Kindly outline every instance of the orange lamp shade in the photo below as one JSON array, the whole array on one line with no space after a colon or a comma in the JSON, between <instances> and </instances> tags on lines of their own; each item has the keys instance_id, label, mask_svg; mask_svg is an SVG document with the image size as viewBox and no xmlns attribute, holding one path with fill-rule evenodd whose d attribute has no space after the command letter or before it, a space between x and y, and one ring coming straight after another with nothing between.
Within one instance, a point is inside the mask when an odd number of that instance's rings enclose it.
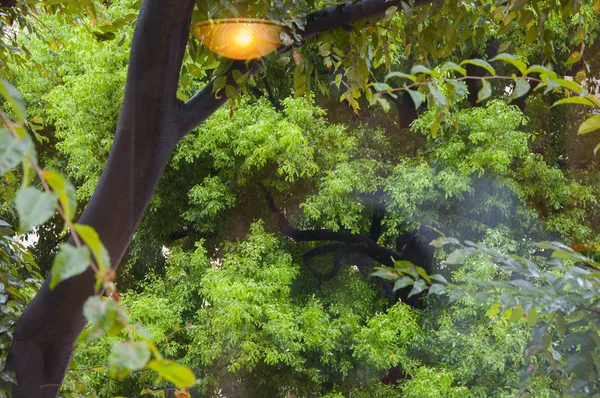
<instances>
[{"instance_id":1,"label":"orange lamp shade","mask_svg":"<svg viewBox=\"0 0 600 398\"><path fill-rule=\"evenodd\" d=\"M248 18L235 18L233 19L219 19L200 22L192 25L192 32L197 39L211 51L226 58L237 60L247 60L262 57L280 48L283 44L283 37L290 37L290 29L286 26L273 21Z\"/></svg>"}]
</instances>

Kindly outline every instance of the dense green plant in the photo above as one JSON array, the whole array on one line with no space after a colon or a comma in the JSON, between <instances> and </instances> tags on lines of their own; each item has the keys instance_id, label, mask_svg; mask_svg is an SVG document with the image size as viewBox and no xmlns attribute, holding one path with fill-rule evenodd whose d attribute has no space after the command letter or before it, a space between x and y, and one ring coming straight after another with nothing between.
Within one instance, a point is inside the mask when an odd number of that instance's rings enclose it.
<instances>
[{"instance_id":1,"label":"dense green plant","mask_svg":"<svg viewBox=\"0 0 600 398\"><path fill-rule=\"evenodd\" d=\"M523 131L527 122L520 110L495 99L478 108L466 108L467 85L451 76L463 67L442 62L484 47L489 40L502 40L500 53L513 47L519 58L503 54L498 58L523 76L508 78L515 87L513 99L525 93L537 75L552 89L566 88L576 95L562 101L598 107L590 95L544 68L526 69L525 59L558 60L561 68L579 60L571 45L583 46L597 28L597 3L585 1L552 8L547 2L467 5L450 2L444 7L426 6L417 11L390 9L379 25L360 24L313 38L272 69L290 76L275 93L293 92L302 98L274 97L268 86L252 91L252 80L240 99L230 86L222 87L232 100L230 109L220 110L179 145L133 243L121 284L134 289L123 293L124 311L101 299L95 304L109 308L95 319L86 336L98 337L103 328L122 338L120 317L132 317L130 331L140 339L110 352L115 336L82 343L69 372L65 395L94 391L101 396L163 394L168 384L143 368L154 347L193 368L202 379L195 392L236 396L255 395L404 396L551 396L565 379L571 387L581 377L559 361L558 375L544 371L521 386L517 377L529 336L527 325L510 321L517 307L503 304L511 313L491 314L483 296L462 295L454 305L433 294L442 293L446 278L471 290L476 279L485 286L510 287L509 276L483 260L451 272L441 261L434 277L406 262L384 271L419 293L429 289L428 307L418 312L404 303L389 304L381 288L368 276L374 261L341 250L344 266L327 281L313 271L332 269L332 256L303 262L303 254L318 247L318 242L295 242L280 236L282 216L296 228L357 234L383 225L374 243L401 251L400 238L421 227L487 243L495 237L505 251L528 252L531 244L515 237L545 238L549 235L571 242L596 242L598 229L589 216L597 205L597 187L573 179L555 163L531 151L534 134ZM36 129L41 158L76 181L78 199L87 200L95 187L112 140L125 74L125 62L137 1L114 1L93 18L82 18L76 28L57 15L39 15L54 39L19 36L31 59L10 67L11 76L28 101L30 125ZM310 88L339 95L355 110L371 101L391 109L384 97L407 89L395 84L400 78L415 82L408 94L419 105L427 100L432 110L423 112L410 132L364 123L331 123L333 104L310 93ZM219 76L227 65L193 42L188 47L178 98L187 99L212 72ZM385 69L398 69L415 60L443 64L439 68L415 67L410 74L392 73L386 83L369 83ZM247 3L245 13L281 18L292 3L284 1L268 11L265 2ZM197 8L194 19L240 12L224 1ZM294 2L292 15L298 28L303 25L310 2ZM403 369L395 387L379 380L395 366ZM18 174L12 173L1 188L7 198L13 197ZM57 251L63 235L52 232L48 244ZM75 190L63 189L61 205L72 202ZM597 114L582 125L586 133L599 124ZM481 101L492 93L487 78L482 80ZM464 65L492 68L485 60L468 60ZM59 199L49 194L39 201L52 204ZM32 65L44 65L40 75L31 74ZM416 141L411 151L402 148L406 140ZM101 278L112 291L111 279L101 273ZM70 276L74 269L64 266L62 277ZM118 351L134 353L125 362ZM582 341L589 346L595 328ZM0 210L14 219L7 204ZM573 355L578 366L581 371L581 355ZM543 361L542 351L530 360ZM45 205L47 219L54 207ZM8 104L7 112L20 110Z\"/></svg>"},{"instance_id":2,"label":"dense green plant","mask_svg":"<svg viewBox=\"0 0 600 398\"><path fill-rule=\"evenodd\" d=\"M466 259L470 264L479 263L486 267L492 267L506 276L495 280L471 279L470 295L477 291L477 297L480 301L487 300L494 302L485 314L496 319L504 318L513 322L522 322L524 318L531 329L531 338L525 350L525 366L520 374L523 381L535 375L556 374L555 388L570 396L594 396L600 393L598 382L600 350L598 297L599 267L598 263L560 243L542 242L536 246L550 253L536 253L528 258L500 252L483 246L471 245L453 252L447 261L458 264Z\"/></svg>"}]
</instances>

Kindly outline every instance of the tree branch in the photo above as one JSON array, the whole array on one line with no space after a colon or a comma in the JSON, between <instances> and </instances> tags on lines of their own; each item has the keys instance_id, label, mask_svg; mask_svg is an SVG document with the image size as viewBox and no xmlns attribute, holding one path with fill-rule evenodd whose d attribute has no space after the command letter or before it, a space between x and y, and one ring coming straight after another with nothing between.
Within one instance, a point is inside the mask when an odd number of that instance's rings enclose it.
<instances>
[{"instance_id":1,"label":"tree branch","mask_svg":"<svg viewBox=\"0 0 600 398\"><path fill-rule=\"evenodd\" d=\"M304 263L309 269L319 280L324 281L328 281L334 278L339 272L341 268L341 252L343 248L346 249L345 244L338 243L334 244L329 244L317 247L312 249L305 253L303 257ZM324 274L318 271L310 265L309 261L315 257L331 253L335 251L334 264L330 272Z\"/></svg>"},{"instance_id":2,"label":"tree branch","mask_svg":"<svg viewBox=\"0 0 600 398\"><path fill-rule=\"evenodd\" d=\"M4 9L8 9L13 7L16 3L16 0L0 0L0 8Z\"/></svg>"},{"instance_id":3,"label":"tree branch","mask_svg":"<svg viewBox=\"0 0 600 398\"><path fill-rule=\"evenodd\" d=\"M376 0L362 0L360 1L351 1L341 5L333 6L309 15L304 30L301 34L303 40L313 37L321 33L332 30L345 25L350 25L360 21L377 17L383 15L387 9L393 6L400 6L402 1ZM418 6L433 3L440 0L414 0L414 6ZM402 2L408 4L407 0Z\"/></svg>"},{"instance_id":4,"label":"tree branch","mask_svg":"<svg viewBox=\"0 0 600 398\"><path fill-rule=\"evenodd\" d=\"M369 232L369 237L375 242L377 242L384 231L384 228L382 224L382 221L385 215L385 210L383 206L379 205L374 208L372 218L372 223Z\"/></svg>"},{"instance_id":5,"label":"tree branch","mask_svg":"<svg viewBox=\"0 0 600 398\"><path fill-rule=\"evenodd\" d=\"M220 97L218 99L212 94L214 82L218 77L214 77L210 82L183 105L183 111L180 130L181 138L187 134L203 122L217 110L222 105L227 102L228 98L223 90L219 93ZM251 75L257 73L260 69L261 60L253 60L248 62L238 61L233 62L231 67L227 73L227 84L237 88L239 87L232 77L232 71L237 70L243 74L248 73Z\"/></svg>"},{"instance_id":6,"label":"tree branch","mask_svg":"<svg viewBox=\"0 0 600 398\"><path fill-rule=\"evenodd\" d=\"M393 266L394 261L405 259L403 254L379 245L370 237L364 234L354 234L350 231L341 229L337 231L329 229L305 230L300 230L292 226L288 219L277 207L272 197L266 188L261 185L263 190L271 212L278 215L278 221L281 232L285 235L296 241L301 241L305 242L312 241L336 241L359 246L363 252L374 260L386 266Z\"/></svg>"}]
</instances>

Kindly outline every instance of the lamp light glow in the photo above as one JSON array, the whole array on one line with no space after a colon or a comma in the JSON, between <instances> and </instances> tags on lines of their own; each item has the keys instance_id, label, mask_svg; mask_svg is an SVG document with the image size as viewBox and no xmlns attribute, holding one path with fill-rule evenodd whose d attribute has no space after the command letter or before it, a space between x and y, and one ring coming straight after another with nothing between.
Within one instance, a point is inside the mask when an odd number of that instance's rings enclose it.
<instances>
[{"instance_id":1,"label":"lamp light glow","mask_svg":"<svg viewBox=\"0 0 600 398\"><path fill-rule=\"evenodd\" d=\"M251 32L244 28L245 29L240 29L237 33L235 40L236 44L241 47L247 47L251 43L253 39L252 34Z\"/></svg>"},{"instance_id":2,"label":"lamp light glow","mask_svg":"<svg viewBox=\"0 0 600 398\"><path fill-rule=\"evenodd\" d=\"M210 50L226 58L237 60L247 60L262 57L283 47L282 36L291 36L290 29L285 25L269 20L246 18L235 18L233 19L220 19L205 21L194 24L191 28L194 35L202 44Z\"/></svg>"}]
</instances>

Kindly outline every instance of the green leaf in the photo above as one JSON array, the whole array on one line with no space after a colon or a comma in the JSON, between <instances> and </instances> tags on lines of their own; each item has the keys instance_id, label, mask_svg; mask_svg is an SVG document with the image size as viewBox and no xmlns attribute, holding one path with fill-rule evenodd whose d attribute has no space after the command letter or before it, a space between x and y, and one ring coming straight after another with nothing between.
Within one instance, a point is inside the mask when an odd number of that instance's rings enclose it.
<instances>
[{"instance_id":1,"label":"green leaf","mask_svg":"<svg viewBox=\"0 0 600 398\"><path fill-rule=\"evenodd\" d=\"M20 231L28 231L42 224L52 217L56 211L56 206L58 198L54 193L42 192L35 188L31 187L27 187L22 189L17 193L15 202L17 211L19 216L20 226Z\"/></svg>"},{"instance_id":2,"label":"green leaf","mask_svg":"<svg viewBox=\"0 0 600 398\"><path fill-rule=\"evenodd\" d=\"M18 123L22 123L25 118L25 103L21 95L11 83L4 79L0 80L0 93L9 103L11 107L15 114L16 120L14 120Z\"/></svg>"},{"instance_id":3,"label":"green leaf","mask_svg":"<svg viewBox=\"0 0 600 398\"><path fill-rule=\"evenodd\" d=\"M535 308L533 308L528 312L527 317L527 326L529 327L533 327L537 322L539 317L537 312Z\"/></svg>"},{"instance_id":4,"label":"green leaf","mask_svg":"<svg viewBox=\"0 0 600 398\"><path fill-rule=\"evenodd\" d=\"M580 376L587 373L590 364L588 360L587 351L586 353L578 352L579 353L574 353L567 358L564 368L565 372L573 373L578 376Z\"/></svg>"},{"instance_id":5,"label":"green leaf","mask_svg":"<svg viewBox=\"0 0 600 398\"><path fill-rule=\"evenodd\" d=\"M447 279L443 276L439 274L434 274L429 276L433 280L446 284L448 283Z\"/></svg>"},{"instance_id":6,"label":"green leaf","mask_svg":"<svg viewBox=\"0 0 600 398\"><path fill-rule=\"evenodd\" d=\"M447 263L452 265L456 265L461 264L466 260L467 256L467 254L464 249L458 249L453 252L447 257L446 262Z\"/></svg>"},{"instance_id":7,"label":"green leaf","mask_svg":"<svg viewBox=\"0 0 600 398\"><path fill-rule=\"evenodd\" d=\"M230 85L226 85L225 89L226 93L226 97L231 100L236 100L239 96L239 94L237 90L234 86Z\"/></svg>"},{"instance_id":8,"label":"green leaf","mask_svg":"<svg viewBox=\"0 0 600 398\"><path fill-rule=\"evenodd\" d=\"M186 388L193 387L196 383L195 377L192 371L188 368L171 361L162 359L160 360L152 360L147 367L153 370L164 379L174 384L178 388Z\"/></svg>"},{"instance_id":9,"label":"green leaf","mask_svg":"<svg viewBox=\"0 0 600 398\"><path fill-rule=\"evenodd\" d=\"M416 75L420 73L427 74L431 74L432 72L432 70L422 65L416 65L412 67L411 72L410 70L411 75Z\"/></svg>"},{"instance_id":10,"label":"green leaf","mask_svg":"<svg viewBox=\"0 0 600 398\"><path fill-rule=\"evenodd\" d=\"M105 271L110 265L110 260L108 252L105 248L101 242L99 237L96 231L91 227L86 225L78 224L74 224L74 228L78 235L82 238L85 243L90 249L101 272Z\"/></svg>"},{"instance_id":11,"label":"green leaf","mask_svg":"<svg viewBox=\"0 0 600 398\"><path fill-rule=\"evenodd\" d=\"M219 95L219 93L225 86L227 81L227 77L225 76L220 76L213 80L213 83L212 92L215 96L215 98L220 99L222 95Z\"/></svg>"},{"instance_id":12,"label":"green leaf","mask_svg":"<svg viewBox=\"0 0 600 398\"><path fill-rule=\"evenodd\" d=\"M52 273L51 279L49 287L52 289L61 281L82 273L88 268L90 260L90 252L86 246L78 248L66 243L61 245L60 249L54 260L51 273Z\"/></svg>"},{"instance_id":13,"label":"green leaf","mask_svg":"<svg viewBox=\"0 0 600 398\"><path fill-rule=\"evenodd\" d=\"M415 280L408 276L403 276L403 277L397 280L394 285L393 290L394 291L396 291L405 287L413 284Z\"/></svg>"},{"instance_id":14,"label":"green leaf","mask_svg":"<svg viewBox=\"0 0 600 398\"><path fill-rule=\"evenodd\" d=\"M514 66L524 75L527 69L527 65L523 62L519 60L513 55L505 53L500 53L490 60L493 61L497 61L499 60L510 64Z\"/></svg>"},{"instance_id":15,"label":"green leaf","mask_svg":"<svg viewBox=\"0 0 600 398\"><path fill-rule=\"evenodd\" d=\"M562 87L572 91L578 94L579 94L583 91L583 87L575 81L563 79L556 79L555 82L559 84Z\"/></svg>"},{"instance_id":16,"label":"green leaf","mask_svg":"<svg viewBox=\"0 0 600 398\"><path fill-rule=\"evenodd\" d=\"M389 112L390 108L390 104L388 100L379 96L377 96L377 102L381 105L385 113Z\"/></svg>"},{"instance_id":17,"label":"green leaf","mask_svg":"<svg viewBox=\"0 0 600 398\"><path fill-rule=\"evenodd\" d=\"M445 285L437 283L433 284L429 287L429 289L428 294L431 295L435 294L440 295L445 294L447 291L447 289Z\"/></svg>"},{"instance_id":18,"label":"green leaf","mask_svg":"<svg viewBox=\"0 0 600 398\"><path fill-rule=\"evenodd\" d=\"M448 83L452 86L453 90L452 89L453 98L454 100L458 100L467 95L468 89L467 85L463 82L455 80L448 80L447 83Z\"/></svg>"},{"instance_id":19,"label":"green leaf","mask_svg":"<svg viewBox=\"0 0 600 398\"><path fill-rule=\"evenodd\" d=\"M431 283L431 280L429 276L426 271L421 267L417 266L415 267L419 275L429 283Z\"/></svg>"},{"instance_id":20,"label":"green leaf","mask_svg":"<svg viewBox=\"0 0 600 398\"><path fill-rule=\"evenodd\" d=\"M484 316L493 317L501 312L501 305L498 303L494 303L488 310Z\"/></svg>"},{"instance_id":21,"label":"green leaf","mask_svg":"<svg viewBox=\"0 0 600 398\"><path fill-rule=\"evenodd\" d=\"M581 52L579 51L574 51L569 57L566 62L567 65L571 65L576 63L579 62L582 56Z\"/></svg>"},{"instance_id":22,"label":"green leaf","mask_svg":"<svg viewBox=\"0 0 600 398\"><path fill-rule=\"evenodd\" d=\"M399 276L397 272L392 268L390 267L384 267L380 268L376 271L370 274L370 275L374 277L378 277L390 280L394 280L398 278Z\"/></svg>"},{"instance_id":23,"label":"green leaf","mask_svg":"<svg viewBox=\"0 0 600 398\"><path fill-rule=\"evenodd\" d=\"M479 59L471 59L469 60L465 60L460 63L460 65L470 64L481 67L482 68L486 70L492 75L496 75L496 72L494 68L487 62L483 60Z\"/></svg>"},{"instance_id":24,"label":"green leaf","mask_svg":"<svg viewBox=\"0 0 600 398\"><path fill-rule=\"evenodd\" d=\"M92 296L85 301L83 308L83 313L86 320L90 323L90 327L82 332L77 340L82 341L89 341L101 337L105 331L112 335L118 334L126 325L129 321L128 317L121 309L114 300L108 299L104 299L98 296Z\"/></svg>"},{"instance_id":25,"label":"green leaf","mask_svg":"<svg viewBox=\"0 0 600 398\"><path fill-rule=\"evenodd\" d=\"M295 94L296 97L300 97L302 95L306 92L307 84L307 78L306 74L302 73L294 73L294 77L293 82L294 86ZM297 71L300 68L296 68Z\"/></svg>"},{"instance_id":26,"label":"green leaf","mask_svg":"<svg viewBox=\"0 0 600 398\"><path fill-rule=\"evenodd\" d=\"M439 89L435 83L431 83L428 85L432 95L433 101L436 107L439 108L444 108L447 104L447 99L445 95Z\"/></svg>"},{"instance_id":27,"label":"green leaf","mask_svg":"<svg viewBox=\"0 0 600 398\"><path fill-rule=\"evenodd\" d=\"M373 84L376 91L380 92L388 90L391 90L391 86L390 85L386 83L377 82Z\"/></svg>"},{"instance_id":28,"label":"green leaf","mask_svg":"<svg viewBox=\"0 0 600 398\"><path fill-rule=\"evenodd\" d=\"M214 71L213 76L225 76L230 70L233 64L233 60L228 59L226 58L222 58L217 69Z\"/></svg>"},{"instance_id":29,"label":"green leaf","mask_svg":"<svg viewBox=\"0 0 600 398\"><path fill-rule=\"evenodd\" d=\"M109 359L109 369L112 376L121 379L126 377L134 371L143 369L148 363L151 357L151 352L148 346L145 342L120 342L113 345Z\"/></svg>"},{"instance_id":30,"label":"green leaf","mask_svg":"<svg viewBox=\"0 0 600 398\"><path fill-rule=\"evenodd\" d=\"M503 52L507 50L510 47L511 43L510 41L505 41L499 46L498 51Z\"/></svg>"},{"instance_id":31,"label":"green leaf","mask_svg":"<svg viewBox=\"0 0 600 398\"><path fill-rule=\"evenodd\" d=\"M585 97L573 96L574 97L570 97L559 100L553 103L551 107L553 107L562 104L579 104L589 106L595 106L593 105L595 104Z\"/></svg>"},{"instance_id":32,"label":"green leaf","mask_svg":"<svg viewBox=\"0 0 600 398\"><path fill-rule=\"evenodd\" d=\"M566 333L567 325L563 313L559 311L558 310L555 314L555 319L558 331L560 335L564 335Z\"/></svg>"},{"instance_id":33,"label":"green leaf","mask_svg":"<svg viewBox=\"0 0 600 398\"><path fill-rule=\"evenodd\" d=\"M492 93L492 91L491 84L486 80L485 79L481 79L482 83L482 87L478 94L477 103L481 102L490 97Z\"/></svg>"},{"instance_id":34,"label":"green leaf","mask_svg":"<svg viewBox=\"0 0 600 398\"><path fill-rule=\"evenodd\" d=\"M442 73L450 70L458 72L464 76L466 76L467 72L466 69L453 62L447 62L442 65L441 69Z\"/></svg>"},{"instance_id":35,"label":"green leaf","mask_svg":"<svg viewBox=\"0 0 600 398\"><path fill-rule=\"evenodd\" d=\"M530 89L530 83L525 79L517 79L515 83L515 87L510 97L511 101L512 100L516 99L528 93Z\"/></svg>"},{"instance_id":36,"label":"green leaf","mask_svg":"<svg viewBox=\"0 0 600 398\"><path fill-rule=\"evenodd\" d=\"M415 265L409 261L403 260L397 260L395 261L394 262L394 266L396 270L400 274L407 274L411 276L415 279L419 278L418 277L418 274L415 268Z\"/></svg>"},{"instance_id":37,"label":"green leaf","mask_svg":"<svg viewBox=\"0 0 600 398\"><path fill-rule=\"evenodd\" d=\"M523 318L524 312L521 306L516 306L518 307L513 308L510 314L509 320L514 323L519 321Z\"/></svg>"},{"instance_id":38,"label":"green leaf","mask_svg":"<svg viewBox=\"0 0 600 398\"><path fill-rule=\"evenodd\" d=\"M415 105L415 109L418 109L422 104L424 100L424 96L421 92L414 90L410 90L409 88L408 92Z\"/></svg>"},{"instance_id":39,"label":"green leaf","mask_svg":"<svg viewBox=\"0 0 600 398\"><path fill-rule=\"evenodd\" d=\"M579 129L578 134L586 134L595 130L600 129L600 115L594 115L586 120L580 125Z\"/></svg>"},{"instance_id":40,"label":"green leaf","mask_svg":"<svg viewBox=\"0 0 600 398\"><path fill-rule=\"evenodd\" d=\"M75 189L69 181L60 174L52 171L44 171L43 176L53 190L58 196L60 202L65 215L71 221L75 215L76 207L76 194Z\"/></svg>"},{"instance_id":41,"label":"green leaf","mask_svg":"<svg viewBox=\"0 0 600 398\"><path fill-rule=\"evenodd\" d=\"M537 73L541 75L545 75L547 77L545 78L554 79L552 80L558 79L558 75L553 71L549 69L546 67L539 65L533 65L527 69L527 70L522 74L526 76L532 73Z\"/></svg>"},{"instance_id":42,"label":"green leaf","mask_svg":"<svg viewBox=\"0 0 600 398\"><path fill-rule=\"evenodd\" d=\"M412 297L412 296L420 293L427 288L426 282L422 279L416 280L408 296L408 298Z\"/></svg>"},{"instance_id":43,"label":"green leaf","mask_svg":"<svg viewBox=\"0 0 600 398\"><path fill-rule=\"evenodd\" d=\"M393 72L389 73L385 76L384 81L386 81L392 78L396 77L401 78L405 78L410 80L414 82L416 81L416 76L400 72Z\"/></svg>"},{"instance_id":44,"label":"green leaf","mask_svg":"<svg viewBox=\"0 0 600 398\"><path fill-rule=\"evenodd\" d=\"M17 139L5 129L0 129L0 175L3 175L10 170L18 165L25 157L32 144L30 139L27 138Z\"/></svg>"}]
</instances>

